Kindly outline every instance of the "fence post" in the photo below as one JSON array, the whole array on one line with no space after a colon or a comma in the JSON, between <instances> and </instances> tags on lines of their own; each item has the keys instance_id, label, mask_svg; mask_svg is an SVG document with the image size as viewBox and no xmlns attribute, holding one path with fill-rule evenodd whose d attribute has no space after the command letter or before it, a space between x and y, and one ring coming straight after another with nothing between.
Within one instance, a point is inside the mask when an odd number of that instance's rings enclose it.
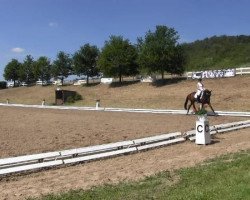
<instances>
[{"instance_id":1,"label":"fence post","mask_svg":"<svg viewBox=\"0 0 250 200\"><path fill-rule=\"evenodd\" d=\"M100 99L96 99L96 107L97 111L100 106Z\"/></svg>"}]
</instances>

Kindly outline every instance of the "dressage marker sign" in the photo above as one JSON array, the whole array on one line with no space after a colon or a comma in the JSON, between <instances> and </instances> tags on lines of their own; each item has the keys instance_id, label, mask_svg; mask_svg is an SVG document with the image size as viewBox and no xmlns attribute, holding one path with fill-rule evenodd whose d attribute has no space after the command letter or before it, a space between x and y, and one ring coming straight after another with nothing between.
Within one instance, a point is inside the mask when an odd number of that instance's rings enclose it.
<instances>
[{"instance_id":1,"label":"dressage marker sign","mask_svg":"<svg viewBox=\"0 0 250 200\"><path fill-rule=\"evenodd\" d=\"M210 133L209 124L208 120L197 120L196 123L196 139L195 143L198 144L210 144L211 142L211 138Z\"/></svg>"}]
</instances>

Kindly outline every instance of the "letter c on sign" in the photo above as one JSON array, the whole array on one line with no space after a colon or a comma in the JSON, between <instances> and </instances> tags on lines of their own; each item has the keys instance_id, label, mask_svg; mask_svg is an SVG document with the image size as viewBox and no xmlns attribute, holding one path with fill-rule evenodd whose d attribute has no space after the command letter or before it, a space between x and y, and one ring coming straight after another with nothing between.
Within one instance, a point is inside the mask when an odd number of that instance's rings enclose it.
<instances>
[{"instance_id":1,"label":"letter c on sign","mask_svg":"<svg viewBox=\"0 0 250 200\"><path fill-rule=\"evenodd\" d=\"M198 125L197 127L197 131L200 133L204 130L199 128L202 128L202 125Z\"/></svg>"}]
</instances>

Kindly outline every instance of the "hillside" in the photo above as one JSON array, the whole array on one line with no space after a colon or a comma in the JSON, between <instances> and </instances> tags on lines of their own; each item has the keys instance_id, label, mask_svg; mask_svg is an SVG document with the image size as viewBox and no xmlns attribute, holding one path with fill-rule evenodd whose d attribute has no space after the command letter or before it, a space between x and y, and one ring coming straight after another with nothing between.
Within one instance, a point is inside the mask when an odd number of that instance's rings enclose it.
<instances>
[{"instance_id":1,"label":"hillside","mask_svg":"<svg viewBox=\"0 0 250 200\"><path fill-rule=\"evenodd\" d=\"M243 65L248 65L250 62L250 36L241 35L239 36L214 36L210 38L206 38L203 40L198 40L192 43L187 43L183 44L184 49L188 59L187 66L187 70L189 71L203 69L218 69L236 67Z\"/></svg>"},{"instance_id":2,"label":"hillside","mask_svg":"<svg viewBox=\"0 0 250 200\"><path fill-rule=\"evenodd\" d=\"M133 84L127 85L120 87L111 87L107 85L99 84L88 87L84 86L67 86L61 87L61 89L77 91L84 99L79 101L72 105L83 106L95 106L95 100L100 98L102 107L118 107L141 108L172 109L183 109L183 105L186 97L191 92L196 90L196 80L188 80L178 79L176 80L167 80L168 82L162 86L154 86L147 83L142 83L138 82ZM215 110L235 110L250 111L250 100L249 88L250 76L239 76L231 78L211 79L204 79L205 88L212 90L211 102ZM7 98L12 103L37 104L41 104L44 98L47 104L52 105L55 101L55 86L33 86L31 87L23 87L0 90L0 103L5 103Z\"/></svg>"}]
</instances>

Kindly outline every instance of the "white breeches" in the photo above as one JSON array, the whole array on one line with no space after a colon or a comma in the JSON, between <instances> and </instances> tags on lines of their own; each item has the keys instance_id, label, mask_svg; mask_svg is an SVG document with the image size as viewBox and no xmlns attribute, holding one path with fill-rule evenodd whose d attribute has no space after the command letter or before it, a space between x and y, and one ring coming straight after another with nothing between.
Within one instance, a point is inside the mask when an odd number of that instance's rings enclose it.
<instances>
[{"instance_id":1,"label":"white breeches","mask_svg":"<svg viewBox=\"0 0 250 200\"><path fill-rule=\"evenodd\" d=\"M197 91L194 96L196 98L198 98L196 97L200 95L202 91L201 90L197 90Z\"/></svg>"}]
</instances>

